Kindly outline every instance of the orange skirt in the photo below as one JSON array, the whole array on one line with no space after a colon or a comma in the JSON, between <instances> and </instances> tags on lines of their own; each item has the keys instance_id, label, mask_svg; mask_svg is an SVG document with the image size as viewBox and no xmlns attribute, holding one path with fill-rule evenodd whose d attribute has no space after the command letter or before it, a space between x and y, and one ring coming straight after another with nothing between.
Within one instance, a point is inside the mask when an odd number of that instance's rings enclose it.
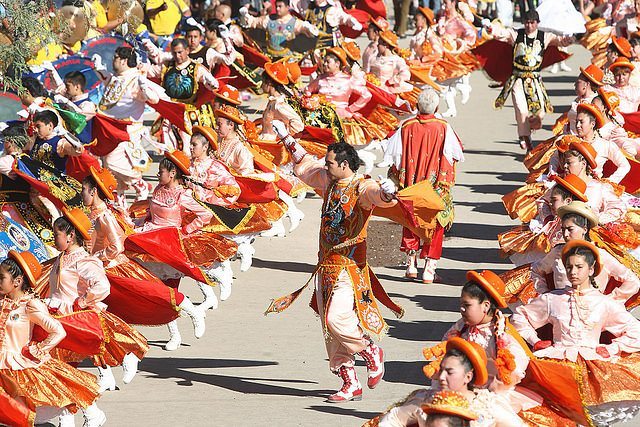
<instances>
[{"instance_id":1,"label":"orange skirt","mask_svg":"<svg viewBox=\"0 0 640 427\"><path fill-rule=\"evenodd\" d=\"M410 104L412 109L415 109L417 104L418 98L420 94L423 91L419 88L414 86L412 90L407 92L398 93L397 95L404 100L406 100Z\"/></svg>"},{"instance_id":2,"label":"orange skirt","mask_svg":"<svg viewBox=\"0 0 640 427\"><path fill-rule=\"evenodd\" d=\"M93 361L96 366L117 366L121 365L124 358L127 354L132 353L139 359L143 359L149 348L146 338L117 316L107 311L99 311L100 321L104 335L104 343L99 354L93 355ZM67 363L77 363L82 361L87 357L71 351L63 349L56 348L50 353L53 357Z\"/></svg>"},{"instance_id":3,"label":"orange skirt","mask_svg":"<svg viewBox=\"0 0 640 427\"><path fill-rule=\"evenodd\" d=\"M538 295L531 279L531 264L525 264L503 273L499 275L505 284L505 288L503 296L509 304L520 302L526 304L533 298L537 297Z\"/></svg>"},{"instance_id":4,"label":"orange skirt","mask_svg":"<svg viewBox=\"0 0 640 427\"><path fill-rule=\"evenodd\" d=\"M35 412L31 411L22 403L11 397L0 388L0 424L19 427L30 427L34 425L35 419Z\"/></svg>"},{"instance_id":5,"label":"orange skirt","mask_svg":"<svg viewBox=\"0 0 640 427\"><path fill-rule=\"evenodd\" d=\"M525 181L528 183L534 183L543 174L547 172L551 158L557 150L556 141L556 137L553 137L539 144L525 156L523 163L530 173Z\"/></svg>"},{"instance_id":6,"label":"orange skirt","mask_svg":"<svg viewBox=\"0 0 640 427\"><path fill-rule=\"evenodd\" d=\"M530 230L528 226L522 225L513 228L507 232L498 234L498 241L501 248L501 252L503 256L507 257L517 253L521 254L533 250L537 250L543 253L549 252L550 248L550 243L548 237L543 233L535 234Z\"/></svg>"},{"instance_id":7,"label":"orange skirt","mask_svg":"<svg viewBox=\"0 0 640 427\"><path fill-rule=\"evenodd\" d=\"M80 408L85 408L91 405L99 395L99 387L95 376L91 374L74 368L67 364L55 359L49 359L38 367L20 370L0 369L0 388L4 389L7 394L14 398L20 398L24 400L28 408L32 410L41 406L51 406L61 408L67 408L73 412Z\"/></svg>"},{"instance_id":8,"label":"orange skirt","mask_svg":"<svg viewBox=\"0 0 640 427\"><path fill-rule=\"evenodd\" d=\"M544 195L547 190L545 184L541 182L534 182L536 183L527 184L503 196L502 201L505 208L511 219L519 218L522 222L527 223L537 216L538 208L536 201Z\"/></svg>"},{"instance_id":9,"label":"orange skirt","mask_svg":"<svg viewBox=\"0 0 640 427\"><path fill-rule=\"evenodd\" d=\"M371 122L375 123L382 128L387 132L387 136L397 130L400 124L399 119L390 112L379 106L377 106L368 117Z\"/></svg>"}]
</instances>

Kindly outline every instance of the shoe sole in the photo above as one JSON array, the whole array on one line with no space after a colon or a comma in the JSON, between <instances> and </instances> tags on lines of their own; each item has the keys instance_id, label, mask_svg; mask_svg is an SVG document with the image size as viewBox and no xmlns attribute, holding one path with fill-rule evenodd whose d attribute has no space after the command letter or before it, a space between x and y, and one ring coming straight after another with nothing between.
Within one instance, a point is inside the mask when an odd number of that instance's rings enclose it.
<instances>
[{"instance_id":1,"label":"shoe sole","mask_svg":"<svg viewBox=\"0 0 640 427\"><path fill-rule=\"evenodd\" d=\"M343 403L351 401L361 401L362 399L362 395L358 395L356 396L351 397L353 398L338 400L333 400L327 399L326 402L336 404Z\"/></svg>"}]
</instances>

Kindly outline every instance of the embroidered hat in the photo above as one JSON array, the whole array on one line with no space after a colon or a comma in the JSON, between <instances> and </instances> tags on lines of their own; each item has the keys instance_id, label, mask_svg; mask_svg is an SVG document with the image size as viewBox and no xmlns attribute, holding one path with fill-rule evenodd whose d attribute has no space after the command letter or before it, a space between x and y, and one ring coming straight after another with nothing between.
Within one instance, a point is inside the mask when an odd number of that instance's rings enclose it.
<instances>
[{"instance_id":1,"label":"embroidered hat","mask_svg":"<svg viewBox=\"0 0 640 427\"><path fill-rule=\"evenodd\" d=\"M635 69L634 65L630 62L628 58L624 57L619 57L614 63L609 66L609 71L613 72L618 68L626 68L631 71Z\"/></svg>"},{"instance_id":2,"label":"embroidered hat","mask_svg":"<svg viewBox=\"0 0 640 427\"><path fill-rule=\"evenodd\" d=\"M594 227L598 225L599 221L597 216L593 210L584 202L580 201L573 201L566 205L562 206L558 208L557 213L558 217L562 218L566 215L572 213L579 215L587 219L590 227Z\"/></svg>"},{"instance_id":3,"label":"embroidered hat","mask_svg":"<svg viewBox=\"0 0 640 427\"><path fill-rule=\"evenodd\" d=\"M418 7L417 11L421 14L427 19L429 26L434 25L435 23L435 16L434 11L427 7Z\"/></svg>"},{"instance_id":4,"label":"embroidered hat","mask_svg":"<svg viewBox=\"0 0 640 427\"><path fill-rule=\"evenodd\" d=\"M236 88L221 81L219 81L220 85L217 90L213 92L215 96L231 104L236 105L240 105L242 101L241 101L239 92Z\"/></svg>"},{"instance_id":5,"label":"embroidered hat","mask_svg":"<svg viewBox=\"0 0 640 427\"><path fill-rule=\"evenodd\" d=\"M483 386L488 381L487 360L486 352L481 346L476 343L468 341L460 337L452 337L446 343L446 350L456 349L464 353L471 363L474 370L474 385L479 386Z\"/></svg>"},{"instance_id":6,"label":"embroidered hat","mask_svg":"<svg viewBox=\"0 0 640 427\"><path fill-rule=\"evenodd\" d=\"M10 250L8 253L8 258L10 258L17 262L24 274L31 288L35 288L37 279L42 275L42 267L36 258L32 253L27 251L21 252L14 250Z\"/></svg>"},{"instance_id":7,"label":"embroidered hat","mask_svg":"<svg viewBox=\"0 0 640 427\"><path fill-rule=\"evenodd\" d=\"M614 92L607 91L603 88L599 88L598 93L600 97L603 101L607 109L612 113L617 111L619 107L620 103L620 99L618 95Z\"/></svg>"},{"instance_id":8,"label":"embroidered hat","mask_svg":"<svg viewBox=\"0 0 640 427\"><path fill-rule=\"evenodd\" d=\"M478 415L470 409L468 399L460 393L448 390L446 391L440 391L435 394L430 403L421 406L422 411L427 414L437 414L448 415L461 418L465 420L470 421L478 419Z\"/></svg>"},{"instance_id":9,"label":"embroidered hat","mask_svg":"<svg viewBox=\"0 0 640 427\"><path fill-rule=\"evenodd\" d=\"M573 135L565 135L560 142L560 144L557 144L559 152L564 153L570 150L575 150L579 152L585 159L587 163L591 169L595 169L597 166L596 158L597 154L595 150L591 144L585 141L584 141Z\"/></svg>"},{"instance_id":10,"label":"embroidered hat","mask_svg":"<svg viewBox=\"0 0 640 427\"><path fill-rule=\"evenodd\" d=\"M268 62L264 64L264 69L267 75L274 81L279 84L283 85L287 85L289 82L289 73L287 68L285 64L281 62L277 62L273 63L272 62Z\"/></svg>"},{"instance_id":11,"label":"embroidered hat","mask_svg":"<svg viewBox=\"0 0 640 427\"><path fill-rule=\"evenodd\" d=\"M325 56L328 54L332 54L337 57L343 66L347 66L348 64L346 53L341 47L333 47L325 50Z\"/></svg>"},{"instance_id":12,"label":"embroidered hat","mask_svg":"<svg viewBox=\"0 0 640 427\"><path fill-rule=\"evenodd\" d=\"M595 119L596 125L596 129L600 129L606 123L601 111L597 107L592 104L584 103L580 103L577 107L577 113L586 113L590 115Z\"/></svg>"},{"instance_id":13,"label":"embroidered hat","mask_svg":"<svg viewBox=\"0 0 640 427\"><path fill-rule=\"evenodd\" d=\"M379 35L380 39L386 43L388 45L394 47L392 48L397 48L398 46L398 36L390 30L382 31Z\"/></svg>"},{"instance_id":14,"label":"embroidered hat","mask_svg":"<svg viewBox=\"0 0 640 427\"><path fill-rule=\"evenodd\" d=\"M216 131L210 127L200 126L194 126L192 130L192 135L200 134L205 137L211 147L216 151L218 150L218 136Z\"/></svg>"},{"instance_id":15,"label":"embroidered hat","mask_svg":"<svg viewBox=\"0 0 640 427\"><path fill-rule=\"evenodd\" d=\"M84 240L91 240L90 230L92 229L92 224L90 220L83 210L78 208L69 209L63 206L62 211L63 215L67 220L71 222L77 232L82 236Z\"/></svg>"},{"instance_id":16,"label":"embroidered hat","mask_svg":"<svg viewBox=\"0 0 640 427\"><path fill-rule=\"evenodd\" d=\"M498 275L491 271L485 270L479 273L472 270L467 272L466 277L467 280L478 284L485 290L494 301L499 308L506 308L507 304L504 298L505 290L505 283Z\"/></svg>"},{"instance_id":17,"label":"embroidered hat","mask_svg":"<svg viewBox=\"0 0 640 427\"><path fill-rule=\"evenodd\" d=\"M570 192L580 200L586 203L587 199L585 194L587 187L586 183L576 175L572 174L569 174L564 177L560 177L559 175L553 175L552 179L558 184Z\"/></svg>"},{"instance_id":18,"label":"embroidered hat","mask_svg":"<svg viewBox=\"0 0 640 427\"><path fill-rule=\"evenodd\" d=\"M111 200L115 200L114 194L117 189L117 180L113 175L108 169L104 168L98 170L94 166L90 166L90 173L99 188L106 197Z\"/></svg>"},{"instance_id":19,"label":"embroidered hat","mask_svg":"<svg viewBox=\"0 0 640 427\"><path fill-rule=\"evenodd\" d=\"M184 175L190 175L190 160L184 152L180 150L175 150L171 152L165 150L164 154L165 158L169 159L173 163L177 166Z\"/></svg>"},{"instance_id":20,"label":"embroidered hat","mask_svg":"<svg viewBox=\"0 0 640 427\"><path fill-rule=\"evenodd\" d=\"M380 16L375 19L371 18L370 23L372 24L381 31L389 30L390 26L390 25L388 21L384 18Z\"/></svg>"},{"instance_id":21,"label":"embroidered hat","mask_svg":"<svg viewBox=\"0 0 640 427\"><path fill-rule=\"evenodd\" d=\"M582 240L572 240L565 244L562 250L562 258L563 264L565 263L570 251L574 248L578 247L582 247L590 250L593 254L595 259L594 270L594 276L598 276L602 269L601 260L599 250L593 243Z\"/></svg>"},{"instance_id":22,"label":"embroidered hat","mask_svg":"<svg viewBox=\"0 0 640 427\"><path fill-rule=\"evenodd\" d=\"M624 37L620 37L612 36L611 43L619 53L623 56L627 58L631 58L632 56L631 50L632 50L631 46L628 40Z\"/></svg>"},{"instance_id":23,"label":"embroidered hat","mask_svg":"<svg viewBox=\"0 0 640 427\"><path fill-rule=\"evenodd\" d=\"M223 117L232 121L238 124L242 124L245 122L245 118L243 114L236 108L232 106L228 105L223 105L219 108L214 111L215 116Z\"/></svg>"},{"instance_id":24,"label":"embroidered hat","mask_svg":"<svg viewBox=\"0 0 640 427\"><path fill-rule=\"evenodd\" d=\"M603 81L604 75L603 71L600 68L593 64L591 64L585 68L580 67L581 75L590 81L598 86L604 85Z\"/></svg>"},{"instance_id":25,"label":"embroidered hat","mask_svg":"<svg viewBox=\"0 0 640 427\"><path fill-rule=\"evenodd\" d=\"M358 46L355 42L349 41L351 42L346 42L342 43L342 47L346 54L348 58L352 60L352 61L356 61L360 60L361 56L361 52L359 47Z\"/></svg>"}]
</instances>

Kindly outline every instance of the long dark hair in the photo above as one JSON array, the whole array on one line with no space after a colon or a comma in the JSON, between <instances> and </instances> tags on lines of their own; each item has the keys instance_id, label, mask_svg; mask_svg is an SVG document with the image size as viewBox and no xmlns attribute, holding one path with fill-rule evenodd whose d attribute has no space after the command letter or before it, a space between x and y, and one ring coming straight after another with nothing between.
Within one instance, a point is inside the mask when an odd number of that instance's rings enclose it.
<instances>
[{"instance_id":1,"label":"long dark hair","mask_svg":"<svg viewBox=\"0 0 640 427\"><path fill-rule=\"evenodd\" d=\"M13 258L7 258L1 262L0 266L4 267L14 280L20 277L24 278L23 279L21 289L24 292L30 291L31 287L29 281L26 279L25 274L22 269L19 265Z\"/></svg>"},{"instance_id":2,"label":"long dark hair","mask_svg":"<svg viewBox=\"0 0 640 427\"><path fill-rule=\"evenodd\" d=\"M61 231L68 235L70 235L73 231L75 238L75 243L82 247L84 244L84 240L82 235L66 217L62 216L55 220L53 225L54 229L56 228Z\"/></svg>"}]
</instances>

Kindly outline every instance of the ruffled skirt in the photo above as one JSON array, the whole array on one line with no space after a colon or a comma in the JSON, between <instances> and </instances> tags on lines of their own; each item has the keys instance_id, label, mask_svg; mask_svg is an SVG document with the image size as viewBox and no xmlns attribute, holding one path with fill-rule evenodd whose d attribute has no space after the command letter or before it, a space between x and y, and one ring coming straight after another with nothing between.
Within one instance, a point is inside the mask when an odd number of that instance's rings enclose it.
<instances>
[{"instance_id":1,"label":"ruffled skirt","mask_svg":"<svg viewBox=\"0 0 640 427\"><path fill-rule=\"evenodd\" d=\"M10 396L24 399L29 409L33 410L40 406L50 406L69 409L74 412L79 408L85 408L91 405L99 395L96 377L89 373L74 368L58 360L49 359L38 367L19 370L0 369L0 387Z\"/></svg>"}]
</instances>

